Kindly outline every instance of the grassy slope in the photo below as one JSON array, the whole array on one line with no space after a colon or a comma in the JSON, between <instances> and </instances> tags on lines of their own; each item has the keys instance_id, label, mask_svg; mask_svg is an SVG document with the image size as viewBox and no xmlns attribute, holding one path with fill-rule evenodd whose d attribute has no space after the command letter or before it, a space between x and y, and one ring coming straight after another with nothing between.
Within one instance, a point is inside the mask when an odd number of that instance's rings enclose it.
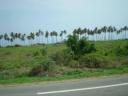
<instances>
[{"instance_id":1,"label":"grassy slope","mask_svg":"<svg viewBox=\"0 0 128 96\"><path fill-rule=\"evenodd\" d=\"M25 76L21 78L22 77L18 78L5 80L0 80L0 84L16 84L29 83L47 81L56 81L60 80L58 81L62 80L77 79L91 77L107 76L108 76L120 74L127 74L128 72L128 66L123 66L118 68L114 69L116 68L106 69L99 69L95 71L89 71L75 72L69 73L62 76L52 77L27 77Z\"/></svg>"},{"instance_id":2,"label":"grassy slope","mask_svg":"<svg viewBox=\"0 0 128 96\"><path fill-rule=\"evenodd\" d=\"M22 47L6 48L0 48L0 70L5 69L10 69L8 70L14 69L18 69L18 71L20 67L22 69L30 68L39 63L42 59L43 58L35 58L33 54L35 53L33 52L36 52L43 48L44 46L39 45L37 46ZM51 54L52 54L58 50L61 50L65 48L65 45L48 45L47 48L49 56Z\"/></svg>"},{"instance_id":3,"label":"grassy slope","mask_svg":"<svg viewBox=\"0 0 128 96\"><path fill-rule=\"evenodd\" d=\"M25 72L29 71L32 67L40 63L42 59L43 58L35 58L33 55L33 53L39 50L44 46L41 45L37 45L39 46L20 47L10 48L0 48L0 71L9 71L11 75L12 74L17 74L17 72L20 72L22 75ZM91 73L86 72L82 72L79 74L66 75L62 77L47 77L43 78L33 77L31 78L25 77L9 80L0 80L0 83L10 83L18 82L16 83L25 82L41 81L44 80L56 80L70 78L88 77L89 73L91 77L92 76L98 76L102 74L104 75L111 74L124 73L128 73L128 69L125 65L125 67L114 69L110 69L108 70L104 69L107 71L101 70L97 72L89 72ZM119 40L117 41L102 41L96 42L96 46L98 51L97 52L98 54L102 54L109 53L109 54L108 58L112 59L117 57L110 51L115 49L114 48L118 47L119 45L123 46L127 41L128 40ZM62 45L47 45L48 55L49 55L57 51L59 51L66 48L66 46L61 44ZM122 71L123 70L125 71Z\"/></svg>"}]
</instances>

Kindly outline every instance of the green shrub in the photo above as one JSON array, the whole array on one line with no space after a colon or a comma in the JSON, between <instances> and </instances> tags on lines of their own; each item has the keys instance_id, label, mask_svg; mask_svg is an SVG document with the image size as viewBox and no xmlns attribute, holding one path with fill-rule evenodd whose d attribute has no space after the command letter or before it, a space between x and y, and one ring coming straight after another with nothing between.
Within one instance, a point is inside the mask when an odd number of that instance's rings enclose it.
<instances>
[{"instance_id":1,"label":"green shrub","mask_svg":"<svg viewBox=\"0 0 128 96\"><path fill-rule=\"evenodd\" d=\"M115 50L115 54L118 56L128 56L128 43L124 44L126 45L116 47Z\"/></svg>"},{"instance_id":2,"label":"green shrub","mask_svg":"<svg viewBox=\"0 0 128 96\"><path fill-rule=\"evenodd\" d=\"M29 75L30 76L41 76L44 71L41 65L40 65L33 67L30 72Z\"/></svg>"},{"instance_id":3,"label":"green shrub","mask_svg":"<svg viewBox=\"0 0 128 96\"><path fill-rule=\"evenodd\" d=\"M49 59L45 59L47 60L43 60L43 62L41 64L34 67L32 69L29 74L29 76L47 76L55 70L55 66L56 66L54 61L53 61Z\"/></svg>"},{"instance_id":4,"label":"green shrub","mask_svg":"<svg viewBox=\"0 0 128 96\"><path fill-rule=\"evenodd\" d=\"M27 75L27 72L26 71L22 72L21 70L19 71L18 69L15 69L11 70L4 70L0 72L0 79L13 79L17 77L21 77Z\"/></svg>"},{"instance_id":5,"label":"green shrub","mask_svg":"<svg viewBox=\"0 0 128 96\"><path fill-rule=\"evenodd\" d=\"M66 43L67 46L71 53L72 53L73 59L77 60L82 56L87 53L92 53L90 52L96 51L95 46L96 45L92 44L85 39L87 38L83 38L79 39L80 38L76 35L70 35L69 34L68 39Z\"/></svg>"},{"instance_id":6,"label":"green shrub","mask_svg":"<svg viewBox=\"0 0 128 96\"><path fill-rule=\"evenodd\" d=\"M34 52L33 55L34 56L46 56L47 55L47 51L46 48L43 48L39 50Z\"/></svg>"},{"instance_id":7,"label":"green shrub","mask_svg":"<svg viewBox=\"0 0 128 96\"><path fill-rule=\"evenodd\" d=\"M8 51L3 54L4 55L11 55L11 52Z\"/></svg>"},{"instance_id":8,"label":"green shrub","mask_svg":"<svg viewBox=\"0 0 128 96\"><path fill-rule=\"evenodd\" d=\"M51 59L55 61L57 65L64 65L64 58L65 60L63 51L59 52L57 52L53 54L49 57L53 58Z\"/></svg>"},{"instance_id":9,"label":"green shrub","mask_svg":"<svg viewBox=\"0 0 128 96\"><path fill-rule=\"evenodd\" d=\"M79 62L76 60L70 60L69 63L68 67L69 66L72 68L78 68L79 66Z\"/></svg>"},{"instance_id":10,"label":"green shrub","mask_svg":"<svg viewBox=\"0 0 128 96\"><path fill-rule=\"evenodd\" d=\"M13 71L9 70L3 70L5 71L1 71L0 74L0 79L11 79L15 78L17 74L16 73L13 69Z\"/></svg>"},{"instance_id":11,"label":"green shrub","mask_svg":"<svg viewBox=\"0 0 128 96\"><path fill-rule=\"evenodd\" d=\"M128 65L128 56L121 58L120 61L121 65Z\"/></svg>"},{"instance_id":12,"label":"green shrub","mask_svg":"<svg viewBox=\"0 0 128 96\"><path fill-rule=\"evenodd\" d=\"M47 54L47 49L46 48L42 48L41 50L40 48L40 52L42 56L46 56Z\"/></svg>"},{"instance_id":13,"label":"green shrub","mask_svg":"<svg viewBox=\"0 0 128 96\"><path fill-rule=\"evenodd\" d=\"M80 62L80 67L84 67L93 68L99 68L107 66L108 62L108 61L105 57L98 54L86 54L88 55L84 55L81 59L80 57L79 64Z\"/></svg>"},{"instance_id":14,"label":"green shrub","mask_svg":"<svg viewBox=\"0 0 128 96\"><path fill-rule=\"evenodd\" d=\"M53 71L55 67L56 63L55 65L55 61L48 59L47 59L42 62L43 70L46 71Z\"/></svg>"},{"instance_id":15,"label":"green shrub","mask_svg":"<svg viewBox=\"0 0 128 96\"><path fill-rule=\"evenodd\" d=\"M15 43L14 47L22 47L22 45L16 44Z\"/></svg>"},{"instance_id":16,"label":"green shrub","mask_svg":"<svg viewBox=\"0 0 128 96\"><path fill-rule=\"evenodd\" d=\"M55 61L57 65L61 65L62 67L62 65L66 66L70 64L68 63L72 60L72 56L68 50L62 50L64 51L59 51L51 55L52 60L54 60Z\"/></svg>"},{"instance_id":17,"label":"green shrub","mask_svg":"<svg viewBox=\"0 0 128 96\"><path fill-rule=\"evenodd\" d=\"M39 56L39 52L37 51L33 53L33 56Z\"/></svg>"}]
</instances>

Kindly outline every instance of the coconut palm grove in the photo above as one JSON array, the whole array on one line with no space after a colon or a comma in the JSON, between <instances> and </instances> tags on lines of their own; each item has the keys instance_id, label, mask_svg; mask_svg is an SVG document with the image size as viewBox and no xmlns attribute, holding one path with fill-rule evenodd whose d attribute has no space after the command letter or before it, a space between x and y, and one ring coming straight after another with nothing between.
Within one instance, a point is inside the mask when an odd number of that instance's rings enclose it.
<instances>
[{"instance_id":1,"label":"coconut palm grove","mask_svg":"<svg viewBox=\"0 0 128 96\"><path fill-rule=\"evenodd\" d=\"M46 31L43 31L39 29L39 31L37 32L31 32L28 34L17 33L11 32L9 34L5 33L6 34L0 34L0 41L1 47L4 46L5 46L5 41L7 46L9 45L11 46L18 45L24 45L41 44L47 44L52 43L52 44L64 42L66 40L66 36L68 36L67 32L68 31L64 30L60 32L54 31L50 32ZM117 29L116 27L112 26L104 26L100 28L96 27L94 29L84 28L85 29L80 28L74 29L74 32L73 30L72 34L76 34L79 35L80 39L81 37L85 37L89 40L96 41L105 41L112 40L127 39L128 37L128 26L125 26L121 28Z\"/></svg>"}]
</instances>

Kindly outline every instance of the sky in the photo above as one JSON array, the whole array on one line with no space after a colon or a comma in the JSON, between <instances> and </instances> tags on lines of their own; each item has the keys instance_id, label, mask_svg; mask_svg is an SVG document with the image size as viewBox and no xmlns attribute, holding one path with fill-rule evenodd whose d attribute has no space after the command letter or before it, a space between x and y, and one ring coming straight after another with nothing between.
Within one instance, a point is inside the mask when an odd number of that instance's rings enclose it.
<instances>
[{"instance_id":1,"label":"sky","mask_svg":"<svg viewBox=\"0 0 128 96\"><path fill-rule=\"evenodd\" d=\"M98 27L106 25L106 26L113 25L111 26L121 27L127 25L128 25L128 0L0 0L0 33L11 32L19 32L28 33L37 31L40 29L44 31L49 30L47 31L51 31L55 30L58 31L65 30L65 29L69 32L70 32L75 28L81 27L82 28L86 28L84 27L91 28Z\"/></svg>"}]
</instances>

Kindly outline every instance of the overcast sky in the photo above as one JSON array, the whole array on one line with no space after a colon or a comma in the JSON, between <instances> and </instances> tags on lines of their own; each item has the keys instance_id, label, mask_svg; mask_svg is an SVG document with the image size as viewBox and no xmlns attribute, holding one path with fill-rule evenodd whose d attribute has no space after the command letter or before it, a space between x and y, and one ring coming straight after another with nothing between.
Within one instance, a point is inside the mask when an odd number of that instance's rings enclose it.
<instances>
[{"instance_id":1,"label":"overcast sky","mask_svg":"<svg viewBox=\"0 0 128 96\"><path fill-rule=\"evenodd\" d=\"M29 32L36 31L39 29L51 31L54 30L58 31L66 29L66 30L70 31L75 28L80 27L84 28L85 27L92 27L90 28L97 26L111 25L119 27L126 25L128 25L128 0L0 0L0 33L7 32Z\"/></svg>"}]
</instances>

